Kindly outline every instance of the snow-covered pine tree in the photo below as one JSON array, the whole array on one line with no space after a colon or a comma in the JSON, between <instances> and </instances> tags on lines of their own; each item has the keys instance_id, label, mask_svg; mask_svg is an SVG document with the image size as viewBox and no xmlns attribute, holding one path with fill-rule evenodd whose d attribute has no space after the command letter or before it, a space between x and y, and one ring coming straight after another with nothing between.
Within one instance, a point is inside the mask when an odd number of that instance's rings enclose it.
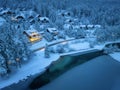
<instances>
[{"instance_id":1,"label":"snow-covered pine tree","mask_svg":"<svg viewBox=\"0 0 120 90\"><path fill-rule=\"evenodd\" d=\"M50 58L50 53L48 43L47 45L46 43L45 48L44 54L45 58Z\"/></svg>"},{"instance_id":2,"label":"snow-covered pine tree","mask_svg":"<svg viewBox=\"0 0 120 90\"><path fill-rule=\"evenodd\" d=\"M20 29L16 30L17 29L13 28L15 26L10 26L15 24L5 23L4 25L0 27L0 37L1 35L0 42L0 54L3 58L4 59L4 63L3 63L5 70L6 68L6 70L8 74L11 70L12 69L8 66L13 66L13 65L17 66L21 63L18 64L16 63L21 62L22 62L27 59L29 58L31 52L28 47L27 43L24 37L22 32L24 32Z\"/></svg>"}]
</instances>

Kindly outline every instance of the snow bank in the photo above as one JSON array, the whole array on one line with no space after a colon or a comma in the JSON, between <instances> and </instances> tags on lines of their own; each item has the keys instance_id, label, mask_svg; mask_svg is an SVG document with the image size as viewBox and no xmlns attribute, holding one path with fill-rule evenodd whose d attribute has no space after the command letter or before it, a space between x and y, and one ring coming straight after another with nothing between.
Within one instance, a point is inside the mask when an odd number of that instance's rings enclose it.
<instances>
[{"instance_id":1,"label":"snow bank","mask_svg":"<svg viewBox=\"0 0 120 90\"><path fill-rule=\"evenodd\" d=\"M81 43L71 44L69 46L70 48L76 50L86 49L90 48L89 43L87 42L83 42L85 43Z\"/></svg>"},{"instance_id":2,"label":"snow bank","mask_svg":"<svg viewBox=\"0 0 120 90\"><path fill-rule=\"evenodd\" d=\"M56 60L59 59L59 55L57 54L51 54L51 57L49 58L44 58L44 52L42 51L40 51L36 52L34 57L32 58L31 59L28 64L22 65L22 67L17 69L19 69L17 72L10 76L11 77L5 80L0 79L0 89L15 83L17 83L21 80L27 79L30 75L32 75L43 72L47 66L51 64L51 62Z\"/></svg>"},{"instance_id":3,"label":"snow bank","mask_svg":"<svg viewBox=\"0 0 120 90\"><path fill-rule=\"evenodd\" d=\"M111 54L108 54L114 59L120 62L120 52L115 52Z\"/></svg>"}]
</instances>

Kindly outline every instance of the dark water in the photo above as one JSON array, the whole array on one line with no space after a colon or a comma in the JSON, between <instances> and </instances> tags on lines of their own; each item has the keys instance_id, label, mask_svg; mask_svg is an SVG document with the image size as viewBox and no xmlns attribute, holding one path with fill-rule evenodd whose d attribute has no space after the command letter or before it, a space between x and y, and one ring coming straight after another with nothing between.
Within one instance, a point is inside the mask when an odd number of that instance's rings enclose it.
<instances>
[{"instance_id":1,"label":"dark water","mask_svg":"<svg viewBox=\"0 0 120 90\"><path fill-rule=\"evenodd\" d=\"M64 73L54 80L46 85L38 89L39 90L120 90L120 62L117 61L110 57L111 56L105 55L104 55L94 58L91 60L87 62L80 65L76 66Z\"/></svg>"},{"instance_id":2,"label":"dark water","mask_svg":"<svg viewBox=\"0 0 120 90\"><path fill-rule=\"evenodd\" d=\"M86 62L96 57L103 55L103 53L102 53L103 51L93 51L95 52L91 52L86 54L79 55L79 54L72 56L64 56L62 57L58 60L54 62L49 66L48 67L46 71L42 74L39 75L39 74L32 76L25 80L23 81L18 82L20 83L14 84L12 85L2 89L3 90L15 90L13 89L20 90L33 90L39 88L44 85L52 81L67 71L76 66Z\"/></svg>"},{"instance_id":3,"label":"dark water","mask_svg":"<svg viewBox=\"0 0 120 90\"><path fill-rule=\"evenodd\" d=\"M90 53L92 52L89 53L75 56L66 56L62 57L58 60L52 63L43 74L35 78L32 83L31 83L29 87L32 89L36 89L41 87L48 83L49 83L64 73L74 67L81 64L86 62L96 57L103 55L102 51L93 51L95 52Z\"/></svg>"}]
</instances>

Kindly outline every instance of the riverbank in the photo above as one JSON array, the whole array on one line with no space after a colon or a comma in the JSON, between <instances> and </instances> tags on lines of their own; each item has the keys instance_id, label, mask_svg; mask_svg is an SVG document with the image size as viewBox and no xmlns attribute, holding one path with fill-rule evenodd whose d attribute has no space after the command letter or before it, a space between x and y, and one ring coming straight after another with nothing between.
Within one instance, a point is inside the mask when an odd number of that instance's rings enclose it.
<instances>
[{"instance_id":1,"label":"riverbank","mask_svg":"<svg viewBox=\"0 0 120 90\"><path fill-rule=\"evenodd\" d=\"M36 53L32 59L30 60L33 60L28 63L30 64L27 64L21 67L20 69L22 68L22 70L20 70L16 73L11 77L9 79L3 80L0 79L1 85L0 83L0 88L3 88L13 84L17 84L20 80L26 80L29 76L34 75L38 73L40 73L46 70L44 69L52 63L52 62L57 60L60 56L71 55L73 56L77 54L78 52L78 55L83 54L88 52L89 54L89 51L94 50L92 51L97 50L102 50L105 45L98 45L100 46L96 46L93 48L82 50L80 50L72 52L61 54L51 54L52 57L47 59L44 58L44 50L41 50L37 52L36 51L37 55Z\"/></svg>"},{"instance_id":2,"label":"riverbank","mask_svg":"<svg viewBox=\"0 0 120 90\"><path fill-rule=\"evenodd\" d=\"M28 80L30 78L36 76L36 74L40 73L39 74L45 71L46 70L46 66L47 67L54 61L58 60L60 56L62 56L74 54L74 55L78 53L83 52L84 51L75 52L67 53L63 55L64 54L58 55L60 54L51 54L51 58L45 59L44 56L44 52L42 51L38 51L37 53L36 51L34 58L33 56L32 61L28 62L30 63L26 65L21 67L22 68L24 69L22 69L9 78L9 80L2 80L0 86L0 88L4 88L1 90L9 90L8 87L13 87L13 86L17 87L17 84L21 83ZM86 50L85 50L86 52L88 51ZM92 50L91 48L90 50ZM18 90L20 90L19 88Z\"/></svg>"},{"instance_id":3,"label":"riverbank","mask_svg":"<svg viewBox=\"0 0 120 90\"><path fill-rule=\"evenodd\" d=\"M44 86L38 90L120 90L120 84L119 86L120 80L120 63L116 61L109 56L103 55L105 56L102 56L95 58L92 60L88 61L88 62L78 66L70 70L59 77L52 82L45 86Z\"/></svg>"}]
</instances>

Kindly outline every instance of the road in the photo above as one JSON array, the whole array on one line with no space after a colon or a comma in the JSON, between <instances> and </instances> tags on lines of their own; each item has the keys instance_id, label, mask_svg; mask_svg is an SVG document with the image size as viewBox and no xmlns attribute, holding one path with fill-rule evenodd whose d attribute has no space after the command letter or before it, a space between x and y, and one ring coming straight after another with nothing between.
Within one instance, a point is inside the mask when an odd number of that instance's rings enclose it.
<instances>
[{"instance_id":1,"label":"road","mask_svg":"<svg viewBox=\"0 0 120 90\"><path fill-rule=\"evenodd\" d=\"M48 46L52 46L58 44L65 42L76 40L78 39L69 39L67 40L61 41L54 43L48 45ZM42 47L41 47L37 49L33 50L33 52L39 51L40 50L45 49L45 46L44 46Z\"/></svg>"}]
</instances>

